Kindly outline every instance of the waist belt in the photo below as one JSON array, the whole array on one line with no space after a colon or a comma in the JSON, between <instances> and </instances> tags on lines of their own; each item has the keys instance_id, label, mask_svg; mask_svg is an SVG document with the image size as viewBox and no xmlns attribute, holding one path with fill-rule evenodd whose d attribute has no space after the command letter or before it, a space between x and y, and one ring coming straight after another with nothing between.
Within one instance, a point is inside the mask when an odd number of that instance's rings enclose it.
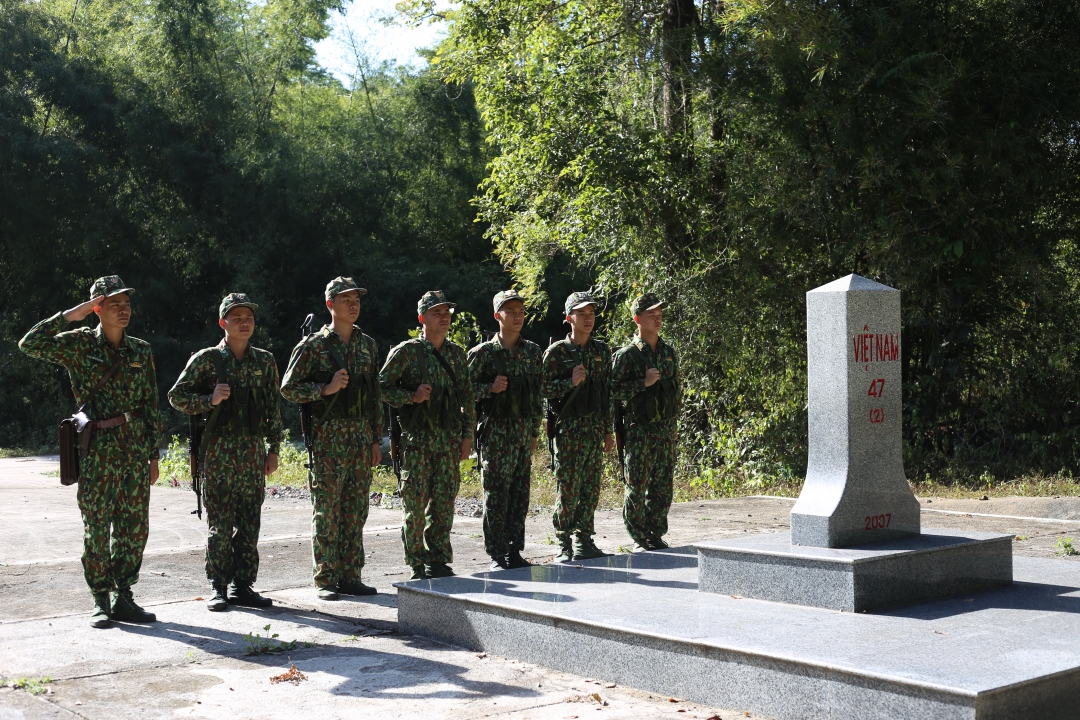
<instances>
[{"instance_id":1,"label":"waist belt","mask_svg":"<svg viewBox=\"0 0 1080 720\"><path fill-rule=\"evenodd\" d=\"M142 418L142 410L134 410L136 411L127 412L109 419L93 421L92 426L94 430L106 429L120 426Z\"/></svg>"}]
</instances>

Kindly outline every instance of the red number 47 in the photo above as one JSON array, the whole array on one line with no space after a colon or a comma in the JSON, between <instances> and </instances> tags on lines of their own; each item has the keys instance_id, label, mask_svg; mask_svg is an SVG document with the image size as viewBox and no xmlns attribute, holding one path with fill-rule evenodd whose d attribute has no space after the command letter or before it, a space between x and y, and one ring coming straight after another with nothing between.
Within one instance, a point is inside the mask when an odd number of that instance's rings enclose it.
<instances>
[{"instance_id":1,"label":"red number 47","mask_svg":"<svg viewBox=\"0 0 1080 720\"><path fill-rule=\"evenodd\" d=\"M885 378L880 378L872 380L867 395L875 397L881 397L882 395L885 382Z\"/></svg>"}]
</instances>

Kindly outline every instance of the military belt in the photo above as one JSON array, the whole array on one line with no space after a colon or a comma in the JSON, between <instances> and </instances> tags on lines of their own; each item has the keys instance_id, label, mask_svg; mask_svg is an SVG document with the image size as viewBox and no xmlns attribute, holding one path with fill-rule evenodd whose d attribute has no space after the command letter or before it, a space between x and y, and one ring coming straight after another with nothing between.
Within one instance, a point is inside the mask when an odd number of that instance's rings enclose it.
<instances>
[{"instance_id":1,"label":"military belt","mask_svg":"<svg viewBox=\"0 0 1080 720\"><path fill-rule=\"evenodd\" d=\"M120 426L142 418L142 410L134 410L108 419L93 421L92 426L94 430L106 429Z\"/></svg>"}]
</instances>

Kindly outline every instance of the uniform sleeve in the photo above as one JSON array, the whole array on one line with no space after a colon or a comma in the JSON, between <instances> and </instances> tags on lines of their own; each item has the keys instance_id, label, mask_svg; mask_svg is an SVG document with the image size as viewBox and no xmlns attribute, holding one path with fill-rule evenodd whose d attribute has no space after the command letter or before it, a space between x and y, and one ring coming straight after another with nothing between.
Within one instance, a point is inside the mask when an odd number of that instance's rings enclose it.
<instances>
[{"instance_id":1,"label":"uniform sleeve","mask_svg":"<svg viewBox=\"0 0 1080 720\"><path fill-rule=\"evenodd\" d=\"M68 324L61 312L35 325L19 342L19 348L29 356L69 367L77 357L81 334L78 330L61 332Z\"/></svg>"},{"instance_id":2,"label":"uniform sleeve","mask_svg":"<svg viewBox=\"0 0 1080 720\"><path fill-rule=\"evenodd\" d=\"M168 393L168 399L173 408L181 412L191 415L209 411L212 407L211 400L213 394L204 394L199 391L200 386L205 387L207 382L214 372L205 352L200 352L192 356L173 386Z\"/></svg>"},{"instance_id":3,"label":"uniform sleeve","mask_svg":"<svg viewBox=\"0 0 1080 720\"><path fill-rule=\"evenodd\" d=\"M625 348L615 353L612 365L612 396L615 401L628 402L636 395L645 390L644 377L639 375L637 364L633 362L630 351Z\"/></svg>"},{"instance_id":4,"label":"uniform sleeve","mask_svg":"<svg viewBox=\"0 0 1080 720\"><path fill-rule=\"evenodd\" d=\"M147 459L153 461L158 460L160 456L159 449L162 440L163 430L159 410L159 392L156 380L156 369L152 353L148 351L148 372L146 376L147 385L145 392L147 396L146 413L144 417L147 444L146 453Z\"/></svg>"},{"instance_id":5,"label":"uniform sleeve","mask_svg":"<svg viewBox=\"0 0 1080 720\"><path fill-rule=\"evenodd\" d=\"M482 382L483 378L489 375L487 371L487 359L489 354L485 352L482 345L478 345L469 351L467 360L468 372L477 402L492 397L490 383Z\"/></svg>"},{"instance_id":6,"label":"uniform sleeve","mask_svg":"<svg viewBox=\"0 0 1080 720\"><path fill-rule=\"evenodd\" d=\"M279 371L275 360L271 356L269 366L271 377L270 389L271 387L269 415L266 419L266 432L265 437L268 447L268 453L278 454L280 450L280 445L284 438L284 431L278 392L275 391L279 386Z\"/></svg>"},{"instance_id":7,"label":"uniform sleeve","mask_svg":"<svg viewBox=\"0 0 1080 720\"><path fill-rule=\"evenodd\" d=\"M550 399L558 399L570 393L573 388L571 377L560 378L564 373L563 364L557 356L559 352L559 345L553 345L544 353L542 361L541 384L541 392L544 397Z\"/></svg>"},{"instance_id":8,"label":"uniform sleeve","mask_svg":"<svg viewBox=\"0 0 1080 720\"><path fill-rule=\"evenodd\" d=\"M474 385L471 378L465 351L458 346L457 359L457 374L459 379L460 391L463 402L462 410L464 418L461 440L471 440L475 434L476 420L476 397L474 393Z\"/></svg>"},{"instance_id":9,"label":"uniform sleeve","mask_svg":"<svg viewBox=\"0 0 1080 720\"><path fill-rule=\"evenodd\" d=\"M380 443L384 430L383 395L381 383L376 377L376 381L373 383L374 389L376 411L374 415L370 420L370 430L373 443ZM377 342L370 338L370 350L373 361L373 368L378 356L378 347Z\"/></svg>"},{"instance_id":10,"label":"uniform sleeve","mask_svg":"<svg viewBox=\"0 0 1080 720\"><path fill-rule=\"evenodd\" d=\"M612 389L612 360L609 347L605 344L601 344L600 348L603 355L601 382L607 385L607 391L606 396L608 401L602 411L602 419L603 425L608 433L612 432L614 409L614 401Z\"/></svg>"},{"instance_id":11,"label":"uniform sleeve","mask_svg":"<svg viewBox=\"0 0 1080 720\"><path fill-rule=\"evenodd\" d=\"M387 359L379 375L379 384L384 401L393 407L398 408L412 403L412 396L415 389L411 390L400 387L399 383L407 368L408 363L407 352L408 345L399 345L391 350Z\"/></svg>"},{"instance_id":12,"label":"uniform sleeve","mask_svg":"<svg viewBox=\"0 0 1080 720\"><path fill-rule=\"evenodd\" d=\"M316 401L322 397L321 392L324 384L306 381L310 375L316 362L315 342L302 341L293 350L281 387L281 394L286 401L297 403L306 403Z\"/></svg>"}]
</instances>

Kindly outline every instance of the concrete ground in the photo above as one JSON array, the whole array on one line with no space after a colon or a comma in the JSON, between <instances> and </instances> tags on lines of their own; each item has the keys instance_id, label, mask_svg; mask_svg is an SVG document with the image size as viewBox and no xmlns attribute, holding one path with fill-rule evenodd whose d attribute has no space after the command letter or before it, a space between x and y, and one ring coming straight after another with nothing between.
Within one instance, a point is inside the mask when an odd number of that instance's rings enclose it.
<instances>
[{"instance_id":1,"label":"concrete ground","mask_svg":"<svg viewBox=\"0 0 1080 720\"><path fill-rule=\"evenodd\" d=\"M364 579L380 589L376 598L317 601L310 580L310 506L308 500L269 497L264 505L259 590L274 598L276 607L263 611L233 608L223 614L206 612L202 546L205 526L192 514L195 499L190 491L156 486L151 493L150 535L136 599L158 614L159 622L144 626L123 623L107 630L92 630L87 623L90 604L79 561L82 530L73 487L61 487L54 476L57 462L43 458L0 459L0 676L10 683L25 678L51 678L36 696L24 689L0 688L0 720L23 718L293 717L330 718L504 718L541 720L570 718L753 717L737 709L708 708L607 683L603 678L583 678L503 658L486 656L397 633L395 583L407 577L400 550L400 511L373 508L364 535L368 556ZM1014 533L1016 554L1053 558L1062 538L1080 536L1080 498L1000 498L984 501L923 498L923 525ZM669 542L674 546L731 535L785 530L792 499L741 498L679 504L671 508ZM480 518L457 516L452 537L458 574L487 570ZM528 519L526 556L537 562L547 562L555 553L548 514ZM618 511L597 513L597 545L613 553L631 546ZM273 682L294 664L304 679Z\"/></svg>"}]
</instances>

